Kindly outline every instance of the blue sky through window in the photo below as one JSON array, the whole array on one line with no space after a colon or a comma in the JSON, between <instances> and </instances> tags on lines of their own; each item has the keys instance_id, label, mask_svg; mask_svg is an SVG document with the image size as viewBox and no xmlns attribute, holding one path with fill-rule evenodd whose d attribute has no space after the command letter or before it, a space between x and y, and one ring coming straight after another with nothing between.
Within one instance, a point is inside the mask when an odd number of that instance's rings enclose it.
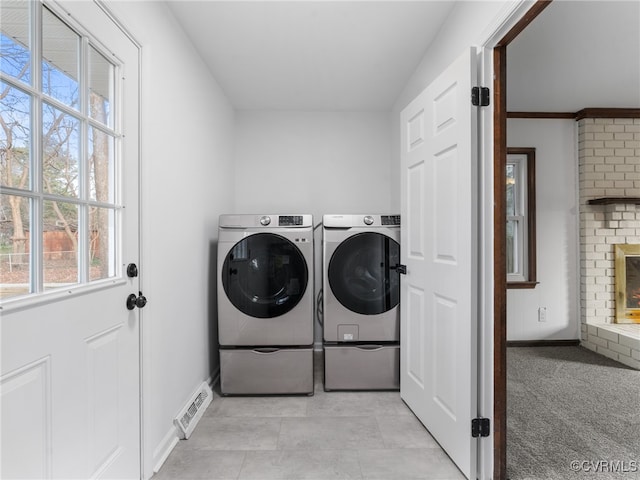
<instances>
[{"instance_id":1,"label":"blue sky through window","mask_svg":"<svg viewBox=\"0 0 640 480\"><path fill-rule=\"evenodd\" d=\"M18 79L27 84L31 84L30 52L28 48L2 33L0 36L0 71L3 73Z\"/></svg>"},{"instance_id":2,"label":"blue sky through window","mask_svg":"<svg viewBox=\"0 0 640 480\"><path fill-rule=\"evenodd\" d=\"M71 107L78 108L78 81L70 75L62 71L55 65L43 58L42 65L42 87L44 93ZM5 74L15 78L27 84L31 84L30 52L27 48L6 35L3 32L0 36L0 71Z\"/></svg>"}]
</instances>

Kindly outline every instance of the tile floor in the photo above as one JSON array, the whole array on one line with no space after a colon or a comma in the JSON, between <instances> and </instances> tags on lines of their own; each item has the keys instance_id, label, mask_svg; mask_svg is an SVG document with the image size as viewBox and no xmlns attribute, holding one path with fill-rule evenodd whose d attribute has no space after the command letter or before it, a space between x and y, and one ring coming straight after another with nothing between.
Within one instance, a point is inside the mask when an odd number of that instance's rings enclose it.
<instances>
[{"instance_id":1,"label":"tile floor","mask_svg":"<svg viewBox=\"0 0 640 480\"><path fill-rule=\"evenodd\" d=\"M322 387L321 358L316 358L315 394L310 396L222 397L216 391L212 402L189 439L180 441L153 480L222 479L244 479L265 480L278 479L307 480L361 479L394 480L425 479L456 480L465 478L402 401L398 392L325 392Z\"/></svg>"}]
</instances>

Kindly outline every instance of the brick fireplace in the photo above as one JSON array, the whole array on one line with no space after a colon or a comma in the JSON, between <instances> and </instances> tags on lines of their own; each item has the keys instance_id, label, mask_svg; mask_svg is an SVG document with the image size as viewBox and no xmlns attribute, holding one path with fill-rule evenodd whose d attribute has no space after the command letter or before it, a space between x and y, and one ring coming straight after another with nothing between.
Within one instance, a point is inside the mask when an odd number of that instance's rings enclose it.
<instances>
[{"instance_id":1,"label":"brick fireplace","mask_svg":"<svg viewBox=\"0 0 640 480\"><path fill-rule=\"evenodd\" d=\"M636 369L640 369L640 324L616 324L614 244L640 244L640 118L583 118L578 121L579 184L580 210L581 329L583 346Z\"/></svg>"}]
</instances>

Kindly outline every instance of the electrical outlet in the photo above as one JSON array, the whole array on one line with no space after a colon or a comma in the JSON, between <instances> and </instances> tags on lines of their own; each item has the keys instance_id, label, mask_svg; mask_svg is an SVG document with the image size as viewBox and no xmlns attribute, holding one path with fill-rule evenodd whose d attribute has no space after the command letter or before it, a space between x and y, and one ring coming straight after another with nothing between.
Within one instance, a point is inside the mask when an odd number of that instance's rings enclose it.
<instances>
[{"instance_id":1,"label":"electrical outlet","mask_svg":"<svg viewBox=\"0 0 640 480\"><path fill-rule=\"evenodd\" d=\"M541 322L546 322L547 320L547 308L545 307L539 307L538 314L538 321Z\"/></svg>"}]
</instances>

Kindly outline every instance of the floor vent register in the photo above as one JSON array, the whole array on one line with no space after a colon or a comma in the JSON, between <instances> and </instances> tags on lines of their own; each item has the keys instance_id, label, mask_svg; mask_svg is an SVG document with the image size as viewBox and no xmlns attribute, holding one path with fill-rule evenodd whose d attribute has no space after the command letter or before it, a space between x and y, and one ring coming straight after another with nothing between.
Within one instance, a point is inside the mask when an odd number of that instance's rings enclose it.
<instances>
[{"instance_id":1,"label":"floor vent register","mask_svg":"<svg viewBox=\"0 0 640 480\"><path fill-rule=\"evenodd\" d=\"M204 381L194 395L174 420L176 426L181 439L188 439L206 409L212 401L212 391L209 385Z\"/></svg>"}]
</instances>

